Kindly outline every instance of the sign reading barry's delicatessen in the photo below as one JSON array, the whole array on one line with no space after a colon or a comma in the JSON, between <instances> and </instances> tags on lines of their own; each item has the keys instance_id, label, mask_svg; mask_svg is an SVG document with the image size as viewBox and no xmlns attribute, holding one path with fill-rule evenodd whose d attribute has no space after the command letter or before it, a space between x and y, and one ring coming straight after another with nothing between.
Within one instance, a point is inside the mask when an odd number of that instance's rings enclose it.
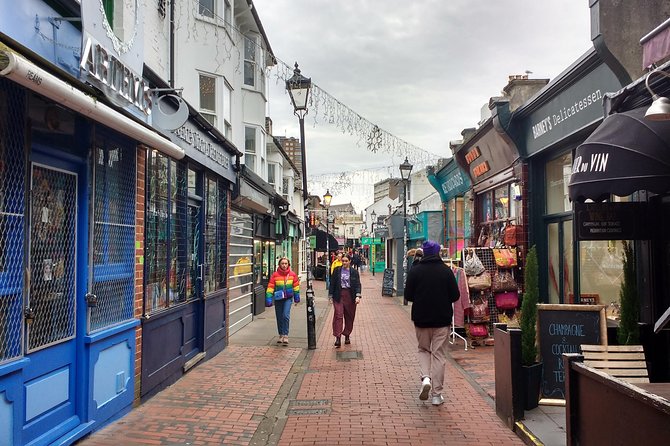
<instances>
[{"instance_id":1,"label":"sign reading barry's delicatessen","mask_svg":"<svg viewBox=\"0 0 670 446\"><path fill-rule=\"evenodd\" d=\"M623 87L610 68L604 62L600 64L543 104L521 121L521 126L525 141L527 155L533 155L588 126L603 119L603 100L605 93L617 91Z\"/></svg>"}]
</instances>

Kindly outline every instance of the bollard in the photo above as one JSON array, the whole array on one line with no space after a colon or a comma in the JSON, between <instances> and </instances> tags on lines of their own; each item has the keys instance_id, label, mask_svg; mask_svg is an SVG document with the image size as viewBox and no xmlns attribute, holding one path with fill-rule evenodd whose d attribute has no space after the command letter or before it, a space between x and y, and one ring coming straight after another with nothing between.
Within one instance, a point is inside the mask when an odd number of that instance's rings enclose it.
<instances>
[{"instance_id":1,"label":"bollard","mask_svg":"<svg viewBox=\"0 0 670 446\"><path fill-rule=\"evenodd\" d=\"M316 348L316 341L315 312L314 291L310 282L306 291L306 305L307 327L307 331L308 349L312 350Z\"/></svg>"}]
</instances>

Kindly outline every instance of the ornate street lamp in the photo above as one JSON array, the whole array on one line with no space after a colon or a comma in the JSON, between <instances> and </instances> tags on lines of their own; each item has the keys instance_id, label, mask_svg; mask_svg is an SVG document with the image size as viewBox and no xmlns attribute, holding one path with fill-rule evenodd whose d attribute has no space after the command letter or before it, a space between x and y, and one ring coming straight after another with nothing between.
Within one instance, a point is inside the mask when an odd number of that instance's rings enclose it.
<instances>
[{"instance_id":1,"label":"ornate street lamp","mask_svg":"<svg viewBox=\"0 0 670 446\"><path fill-rule=\"evenodd\" d=\"M333 196L329 193L329 189L323 197L324 201L324 206L326 209L326 228L327 232L326 245L326 289L329 290L330 278L330 258L329 241L330 237L329 226L329 207Z\"/></svg>"},{"instance_id":2,"label":"ornate street lamp","mask_svg":"<svg viewBox=\"0 0 670 446\"><path fill-rule=\"evenodd\" d=\"M407 156L404 162L399 167L400 172L403 183L403 230L404 228L403 237L403 275L402 279L403 293L404 295L404 283L407 272L407 258L408 236L406 212L407 200L407 187L413 166L412 164L408 162ZM403 297L403 304L408 305L407 299Z\"/></svg>"},{"instance_id":3,"label":"ornate street lamp","mask_svg":"<svg viewBox=\"0 0 670 446\"><path fill-rule=\"evenodd\" d=\"M286 81L286 86L294 108L294 114L299 118L300 132L301 158L301 164L303 188L304 213L305 217L308 215L308 201L307 176L304 125L304 117L308 112L307 106L311 87L311 79L302 76L297 62L296 62L293 76ZM307 327L308 349L316 349L315 309L314 306L314 292L311 281L311 257L306 253L307 286L306 297ZM304 231L305 242L304 245L307 251L306 231Z\"/></svg>"},{"instance_id":4,"label":"ornate street lamp","mask_svg":"<svg viewBox=\"0 0 670 446\"><path fill-rule=\"evenodd\" d=\"M372 221L371 225L372 235L372 241L370 249L370 267L372 271L373 276L375 275L376 257L376 245L375 240L376 236L375 231L375 225L377 221L377 213L373 210L371 214Z\"/></svg>"}]
</instances>

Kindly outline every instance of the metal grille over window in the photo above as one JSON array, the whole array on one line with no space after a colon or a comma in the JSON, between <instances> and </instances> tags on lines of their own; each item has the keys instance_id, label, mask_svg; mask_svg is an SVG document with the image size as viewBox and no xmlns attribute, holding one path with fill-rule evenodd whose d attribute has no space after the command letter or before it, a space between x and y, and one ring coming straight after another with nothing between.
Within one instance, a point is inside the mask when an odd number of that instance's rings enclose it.
<instances>
[{"instance_id":1,"label":"metal grille over window","mask_svg":"<svg viewBox=\"0 0 670 446\"><path fill-rule=\"evenodd\" d=\"M31 173L30 260L30 268L31 272L27 322L28 349L31 351L72 338L75 330L76 211L77 195L77 175L34 164Z\"/></svg>"},{"instance_id":2,"label":"metal grille over window","mask_svg":"<svg viewBox=\"0 0 670 446\"><path fill-rule=\"evenodd\" d=\"M230 333L234 332L252 318L249 308L253 302L253 222L250 215L231 210L231 225L229 249L229 269L230 325Z\"/></svg>"},{"instance_id":3,"label":"metal grille over window","mask_svg":"<svg viewBox=\"0 0 670 446\"><path fill-rule=\"evenodd\" d=\"M116 145L111 141L99 140L96 145L93 178L94 213L92 233L92 264L90 292L87 296L88 318L88 331L92 332L133 318L134 281L135 263L134 259L135 245L135 195L136 167L135 152L133 148Z\"/></svg>"},{"instance_id":4,"label":"metal grille over window","mask_svg":"<svg viewBox=\"0 0 670 446\"><path fill-rule=\"evenodd\" d=\"M24 258L23 254L25 201L24 178L25 166L23 152L24 138L21 111L25 109L22 93L6 80L0 79L0 364L22 355L23 301L22 295L23 285L23 268Z\"/></svg>"}]
</instances>

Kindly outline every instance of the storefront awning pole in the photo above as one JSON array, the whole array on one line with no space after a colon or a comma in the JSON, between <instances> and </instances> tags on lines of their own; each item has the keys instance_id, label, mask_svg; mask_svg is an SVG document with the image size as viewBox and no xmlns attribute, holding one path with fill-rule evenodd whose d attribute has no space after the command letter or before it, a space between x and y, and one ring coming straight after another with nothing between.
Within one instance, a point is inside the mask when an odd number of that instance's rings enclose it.
<instances>
[{"instance_id":1,"label":"storefront awning pole","mask_svg":"<svg viewBox=\"0 0 670 446\"><path fill-rule=\"evenodd\" d=\"M132 138L160 151L173 158L182 159L185 155L184 150L164 137L112 109L48 72L40 68L21 56L10 51L0 49L0 75L5 77L21 85L58 103Z\"/></svg>"}]
</instances>

